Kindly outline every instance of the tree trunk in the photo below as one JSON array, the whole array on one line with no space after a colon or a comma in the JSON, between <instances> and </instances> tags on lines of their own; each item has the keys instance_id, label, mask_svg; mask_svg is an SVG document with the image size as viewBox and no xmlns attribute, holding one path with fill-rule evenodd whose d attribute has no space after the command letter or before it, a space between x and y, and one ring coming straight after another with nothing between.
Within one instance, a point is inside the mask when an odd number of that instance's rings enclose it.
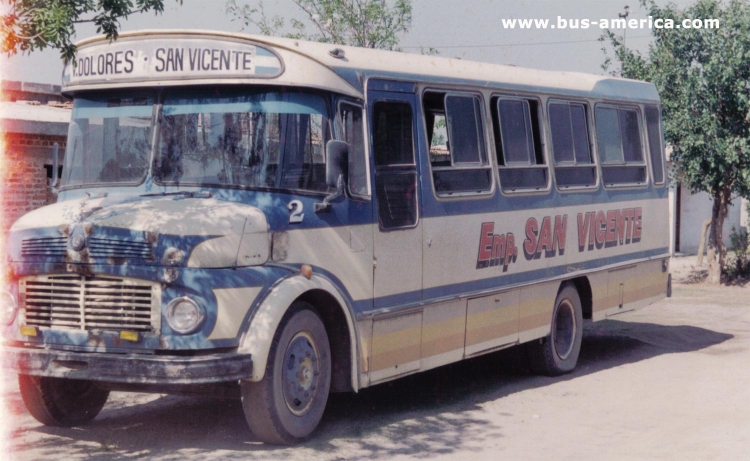
<instances>
[{"instance_id":1,"label":"tree trunk","mask_svg":"<svg viewBox=\"0 0 750 461\"><path fill-rule=\"evenodd\" d=\"M706 246L707 231L712 221L710 218L704 221L701 231L701 236L698 250L696 267L699 267L703 265L703 259Z\"/></svg>"},{"instance_id":2,"label":"tree trunk","mask_svg":"<svg viewBox=\"0 0 750 461\"><path fill-rule=\"evenodd\" d=\"M724 220L727 215L731 197L731 188L725 187L717 191L713 192L713 202L711 222L709 233L707 257L708 261L708 275L707 282L711 284L721 284L721 275L724 268L726 256L726 249L723 244L722 237Z\"/></svg>"}]
</instances>

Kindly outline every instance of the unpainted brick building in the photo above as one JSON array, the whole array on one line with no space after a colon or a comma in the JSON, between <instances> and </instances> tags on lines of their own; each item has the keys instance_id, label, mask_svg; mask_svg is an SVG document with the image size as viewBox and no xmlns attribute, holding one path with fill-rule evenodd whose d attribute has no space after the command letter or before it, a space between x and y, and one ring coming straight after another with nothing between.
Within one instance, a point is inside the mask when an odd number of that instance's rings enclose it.
<instances>
[{"instance_id":1,"label":"unpainted brick building","mask_svg":"<svg viewBox=\"0 0 750 461\"><path fill-rule=\"evenodd\" d=\"M61 173L52 171L53 158L52 153L55 142L59 147L59 156L61 164L64 156L66 138L71 112L70 105L60 94L60 87L55 85L34 84L10 81L1 81L0 85L2 97L0 101L0 134L2 141L4 159L0 173L0 198L2 209L0 213L0 241L2 241L12 223L25 213L55 201L55 196L49 192L48 185L53 175Z\"/></svg>"}]
</instances>

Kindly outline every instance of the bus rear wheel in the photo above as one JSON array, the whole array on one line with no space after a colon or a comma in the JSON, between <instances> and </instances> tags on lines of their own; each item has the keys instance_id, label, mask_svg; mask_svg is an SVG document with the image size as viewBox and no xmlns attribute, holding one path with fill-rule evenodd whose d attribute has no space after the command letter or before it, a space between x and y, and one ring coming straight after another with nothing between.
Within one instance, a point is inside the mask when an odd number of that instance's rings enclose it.
<instances>
[{"instance_id":1,"label":"bus rear wheel","mask_svg":"<svg viewBox=\"0 0 750 461\"><path fill-rule=\"evenodd\" d=\"M243 409L250 429L262 442L279 445L289 445L302 441L314 431L321 419L327 402L331 378L331 361L330 346L323 322L310 304L303 302L295 302L282 320L274 336L267 362L264 378L258 382L241 382Z\"/></svg>"},{"instance_id":2,"label":"bus rear wheel","mask_svg":"<svg viewBox=\"0 0 750 461\"><path fill-rule=\"evenodd\" d=\"M536 373L551 376L556 376L570 372L575 368L581 348L583 323L582 308L579 294L573 284L566 284L559 292L555 301L552 317L551 331L548 336L540 340L528 343L527 348L532 370Z\"/></svg>"},{"instance_id":3,"label":"bus rear wheel","mask_svg":"<svg viewBox=\"0 0 750 461\"><path fill-rule=\"evenodd\" d=\"M29 412L36 420L45 425L68 427L80 425L87 423L94 419L102 409L109 395L109 391L98 387L92 381L23 375L19 375L18 380L22 399Z\"/></svg>"}]
</instances>

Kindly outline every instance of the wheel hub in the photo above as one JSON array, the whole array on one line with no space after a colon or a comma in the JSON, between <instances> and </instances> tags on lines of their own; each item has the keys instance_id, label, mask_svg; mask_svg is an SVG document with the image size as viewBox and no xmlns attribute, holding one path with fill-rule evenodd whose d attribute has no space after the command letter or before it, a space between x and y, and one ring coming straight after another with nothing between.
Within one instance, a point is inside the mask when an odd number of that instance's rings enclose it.
<instances>
[{"instance_id":1,"label":"wheel hub","mask_svg":"<svg viewBox=\"0 0 750 461\"><path fill-rule=\"evenodd\" d=\"M563 299L558 306L552 327L553 341L555 351L559 358L563 360L567 359L570 355L573 349L577 332L577 327L576 323L575 310L569 299Z\"/></svg>"},{"instance_id":2,"label":"wheel hub","mask_svg":"<svg viewBox=\"0 0 750 461\"><path fill-rule=\"evenodd\" d=\"M284 398L288 408L294 414L300 416L304 414L311 408L319 374L319 368L317 348L311 336L304 332L299 332L290 342L284 357L284 365L282 373L283 389Z\"/></svg>"}]
</instances>

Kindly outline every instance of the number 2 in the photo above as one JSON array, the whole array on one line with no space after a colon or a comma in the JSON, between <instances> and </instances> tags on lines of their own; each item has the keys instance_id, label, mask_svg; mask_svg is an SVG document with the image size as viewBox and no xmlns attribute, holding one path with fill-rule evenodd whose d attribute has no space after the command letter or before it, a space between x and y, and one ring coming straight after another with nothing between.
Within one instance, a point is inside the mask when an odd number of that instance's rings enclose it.
<instances>
[{"instance_id":1,"label":"number 2","mask_svg":"<svg viewBox=\"0 0 750 461\"><path fill-rule=\"evenodd\" d=\"M291 213L289 219L289 224L296 223L302 223L304 216L303 209L303 205L301 201L297 200L292 200L287 206Z\"/></svg>"}]
</instances>

